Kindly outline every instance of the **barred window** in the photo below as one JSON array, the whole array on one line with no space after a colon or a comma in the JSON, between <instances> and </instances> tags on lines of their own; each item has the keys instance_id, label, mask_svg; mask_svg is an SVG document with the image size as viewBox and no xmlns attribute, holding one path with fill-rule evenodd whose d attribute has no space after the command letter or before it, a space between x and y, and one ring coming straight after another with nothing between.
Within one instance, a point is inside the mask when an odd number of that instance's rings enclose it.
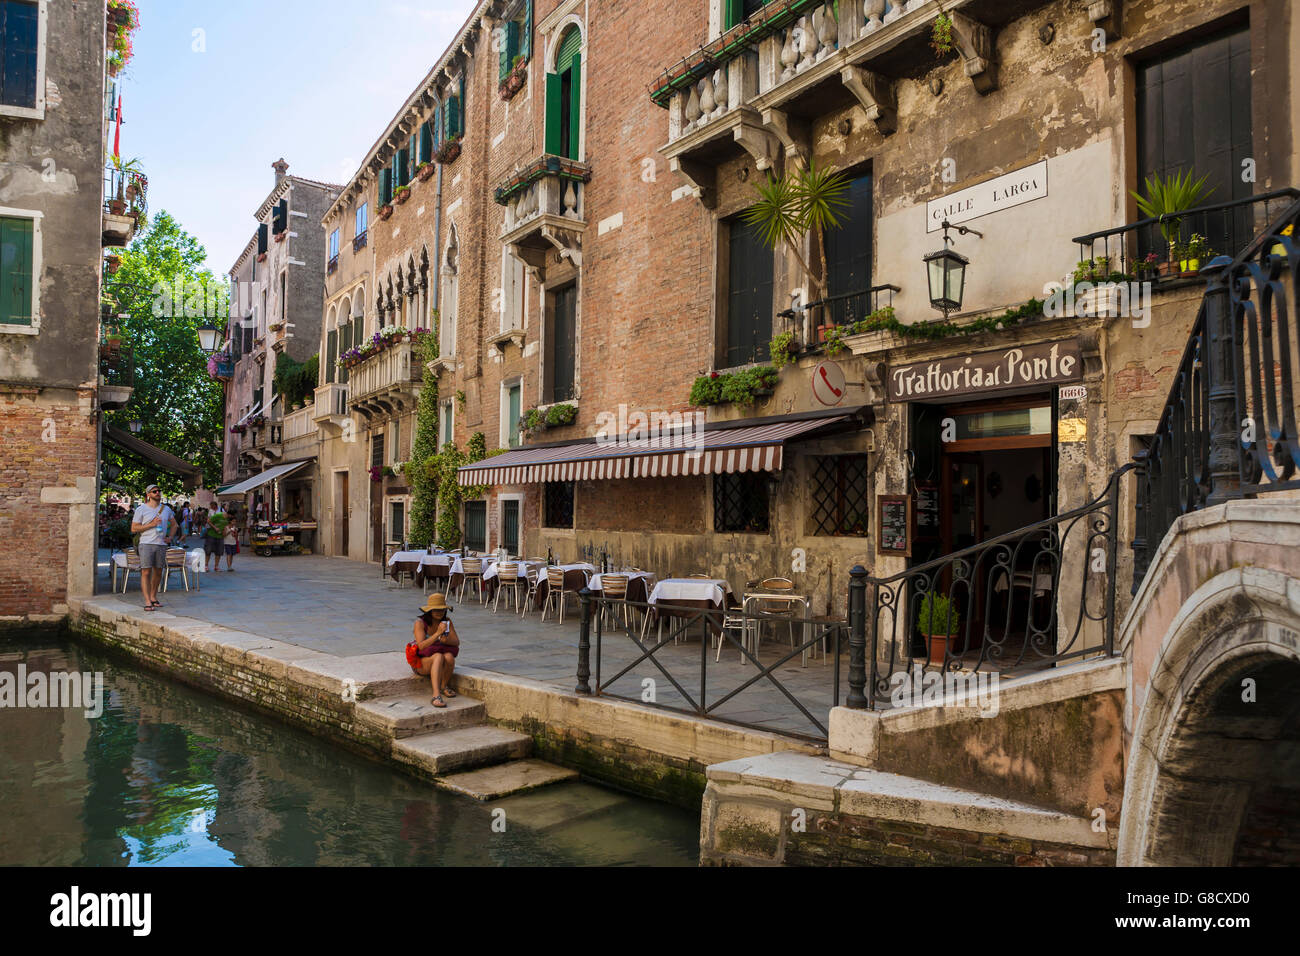
<instances>
[{"instance_id":1,"label":"barred window","mask_svg":"<svg viewBox=\"0 0 1300 956\"><path fill-rule=\"evenodd\" d=\"M543 526L555 528L574 528L574 481L545 483L543 491Z\"/></svg>"},{"instance_id":2,"label":"barred window","mask_svg":"<svg viewBox=\"0 0 1300 956\"><path fill-rule=\"evenodd\" d=\"M770 531L769 512L768 474L764 472L748 472L732 474L718 474L713 477L714 532L752 533L766 534Z\"/></svg>"},{"instance_id":3,"label":"barred window","mask_svg":"<svg viewBox=\"0 0 1300 956\"><path fill-rule=\"evenodd\" d=\"M815 458L812 482L812 511L813 533L819 535L845 535L862 536L868 533L870 510L868 491L867 455L846 455Z\"/></svg>"}]
</instances>

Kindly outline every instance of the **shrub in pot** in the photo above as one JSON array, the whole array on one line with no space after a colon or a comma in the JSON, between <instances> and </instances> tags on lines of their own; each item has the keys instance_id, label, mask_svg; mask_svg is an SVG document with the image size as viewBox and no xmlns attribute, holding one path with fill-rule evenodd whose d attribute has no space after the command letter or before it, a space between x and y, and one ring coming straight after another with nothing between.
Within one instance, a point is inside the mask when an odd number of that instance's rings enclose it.
<instances>
[{"instance_id":1,"label":"shrub in pot","mask_svg":"<svg viewBox=\"0 0 1300 956\"><path fill-rule=\"evenodd\" d=\"M929 664L941 666L945 661L952 638L959 632L960 619L956 609L948 598L935 592L926 592L922 599L917 618L917 629L925 636L927 649L927 659Z\"/></svg>"}]
</instances>

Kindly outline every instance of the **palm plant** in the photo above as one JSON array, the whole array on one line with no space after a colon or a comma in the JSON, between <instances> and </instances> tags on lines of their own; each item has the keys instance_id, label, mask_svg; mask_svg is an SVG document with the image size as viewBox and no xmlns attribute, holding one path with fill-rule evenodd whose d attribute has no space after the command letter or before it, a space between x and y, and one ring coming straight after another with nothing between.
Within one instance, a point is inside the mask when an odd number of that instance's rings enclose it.
<instances>
[{"instance_id":1,"label":"palm plant","mask_svg":"<svg viewBox=\"0 0 1300 956\"><path fill-rule=\"evenodd\" d=\"M1185 173L1176 172L1163 179L1156 173L1148 177L1144 186L1146 195L1131 191L1139 209L1146 217L1160 219L1159 228L1171 250L1171 262L1173 257L1172 248L1179 234L1183 217L1175 214L1191 209L1202 203L1214 191L1214 187L1205 188L1208 174L1197 180L1193 180L1193 172L1189 170Z\"/></svg>"},{"instance_id":2,"label":"palm plant","mask_svg":"<svg viewBox=\"0 0 1300 956\"><path fill-rule=\"evenodd\" d=\"M849 186L849 178L843 173L820 168L810 159L806 169L794 169L779 179L769 176L768 181L755 187L759 198L742 216L746 223L759 229L762 242L772 249L783 243L794 256L814 287L824 294L826 269L824 236L826 229L839 227L841 221L838 215L848 205L845 195ZM820 277L814 275L802 253L803 240L811 233L817 234L821 268Z\"/></svg>"}]
</instances>

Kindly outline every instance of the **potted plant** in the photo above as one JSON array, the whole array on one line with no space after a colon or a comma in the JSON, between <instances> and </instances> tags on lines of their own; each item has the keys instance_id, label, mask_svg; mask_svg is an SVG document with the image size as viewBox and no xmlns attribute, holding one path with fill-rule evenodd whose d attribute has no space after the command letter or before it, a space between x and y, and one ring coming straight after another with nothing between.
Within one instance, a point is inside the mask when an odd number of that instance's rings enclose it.
<instances>
[{"instance_id":1,"label":"potted plant","mask_svg":"<svg viewBox=\"0 0 1300 956\"><path fill-rule=\"evenodd\" d=\"M423 161L417 167L416 174L421 182L427 181L432 175L435 170L435 166L427 161Z\"/></svg>"},{"instance_id":2,"label":"potted plant","mask_svg":"<svg viewBox=\"0 0 1300 956\"><path fill-rule=\"evenodd\" d=\"M1159 228L1170 249L1170 272L1178 261L1174 248L1181 227L1183 216L1178 215L1198 205L1214 191L1212 187L1206 188L1207 175L1197 180L1192 179L1192 171L1188 170L1186 174L1174 173L1163 179L1154 173L1145 182L1145 195L1130 191L1144 217L1159 219Z\"/></svg>"},{"instance_id":3,"label":"potted plant","mask_svg":"<svg viewBox=\"0 0 1300 956\"><path fill-rule=\"evenodd\" d=\"M398 186L394 193L393 200L395 204L404 204L410 197L410 189L409 185Z\"/></svg>"},{"instance_id":4,"label":"potted plant","mask_svg":"<svg viewBox=\"0 0 1300 956\"><path fill-rule=\"evenodd\" d=\"M834 357L843 351L846 347L843 336L844 334L842 328L838 326L831 326L825 334L826 354L829 356Z\"/></svg>"},{"instance_id":5,"label":"potted plant","mask_svg":"<svg viewBox=\"0 0 1300 956\"><path fill-rule=\"evenodd\" d=\"M552 405L546 412L546 423L548 427L562 427L573 423L577 415L577 407L568 403Z\"/></svg>"},{"instance_id":6,"label":"potted plant","mask_svg":"<svg viewBox=\"0 0 1300 956\"><path fill-rule=\"evenodd\" d=\"M1149 279L1153 277L1157 274L1161 260L1159 254L1151 251L1139 264L1138 269L1139 277L1143 279Z\"/></svg>"},{"instance_id":7,"label":"potted plant","mask_svg":"<svg viewBox=\"0 0 1300 956\"><path fill-rule=\"evenodd\" d=\"M546 413L535 407L527 410L519 419L519 429L525 433L546 428Z\"/></svg>"},{"instance_id":8,"label":"potted plant","mask_svg":"<svg viewBox=\"0 0 1300 956\"><path fill-rule=\"evenodd\" d=\"M1185 257L1180 260L1180 266L1184 274L1194 274L1199 272L1202 260L1207 260L1213 256L1213 252L1210 248L1206 237L1198 233L1193 233L1184 249Z\"/></svg>"},{"instance_id":9,"label":"potted plant","mask_svg":"<svg viewBox=\"0 0 1300 956\"><path fill-rule=\"evenodd\" d=\"M800 346L793 331L787 331L777 335L771 340L769 348L774 366L779 369L788 364L793 364L800 349Z\"/></svg>"},{"instance_id":10,"label":"potted plant","mask_svg":"<svg viewBox=\"0 0 1300 956\"><path fill-rule=\"evenodd\" d=\"M106 255L106 261L109 274L115 274L120 267L121 261L120 255L114 253Z\"/></svg>"},{"instance_id":11,"label":"potted plant","mask_svg":"<svg viewBox=\"0 0 1300 956\"><path fill-rule=\"evenodd\" d=\"M958 633L960 622L959 615L948 598L934 592L926 592L921 602L917 620L917 628L925 636L927 647L927 659L929 664L940 666L944 664L952 639Z\"/></svg>"},{"instance_id":12,"label":"potted plant","mask_svg":"<svg viewBox=\"0 0 1300 956\"><path fill-rule=\"evenodd\" d=\"M435 154L435 158L438 163L446 165L454 162L459 156L462 150L461 141L461 137L457 136L442 143Z\"/></svg>"},{"instance_id":13,"label":"potted plant","mask_svg":"<svg viewBox=\"0 0 1300 956\"><path fill-rule=\"evenodd\" d=\"M391 217L394 211L394 206L391 203L382 205L379 212L379 218L381 221L385 221Z\"/></svg>"}]
</instances>

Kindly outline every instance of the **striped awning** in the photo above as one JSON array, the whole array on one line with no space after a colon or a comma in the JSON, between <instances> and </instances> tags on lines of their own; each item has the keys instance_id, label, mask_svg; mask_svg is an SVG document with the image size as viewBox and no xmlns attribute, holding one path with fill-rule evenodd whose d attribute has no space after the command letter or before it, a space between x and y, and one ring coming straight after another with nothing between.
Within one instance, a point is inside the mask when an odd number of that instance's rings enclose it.
<instances>
[{"instance_id":1,"label":"striped awning","mask_svg":"<svg viewBox=\"0 0 1300 956\"><path fill-rule=\"evenodd\" d=\"M672 477L743 472L778 471L783 467L784 442L819 429L846 421L852 416L840 415L750 425L637 439L589 440L570 444L514 450L458 469L459 485L504 485L577 480L585 481L625 478Z\"/></svg>"}]
</instances>

